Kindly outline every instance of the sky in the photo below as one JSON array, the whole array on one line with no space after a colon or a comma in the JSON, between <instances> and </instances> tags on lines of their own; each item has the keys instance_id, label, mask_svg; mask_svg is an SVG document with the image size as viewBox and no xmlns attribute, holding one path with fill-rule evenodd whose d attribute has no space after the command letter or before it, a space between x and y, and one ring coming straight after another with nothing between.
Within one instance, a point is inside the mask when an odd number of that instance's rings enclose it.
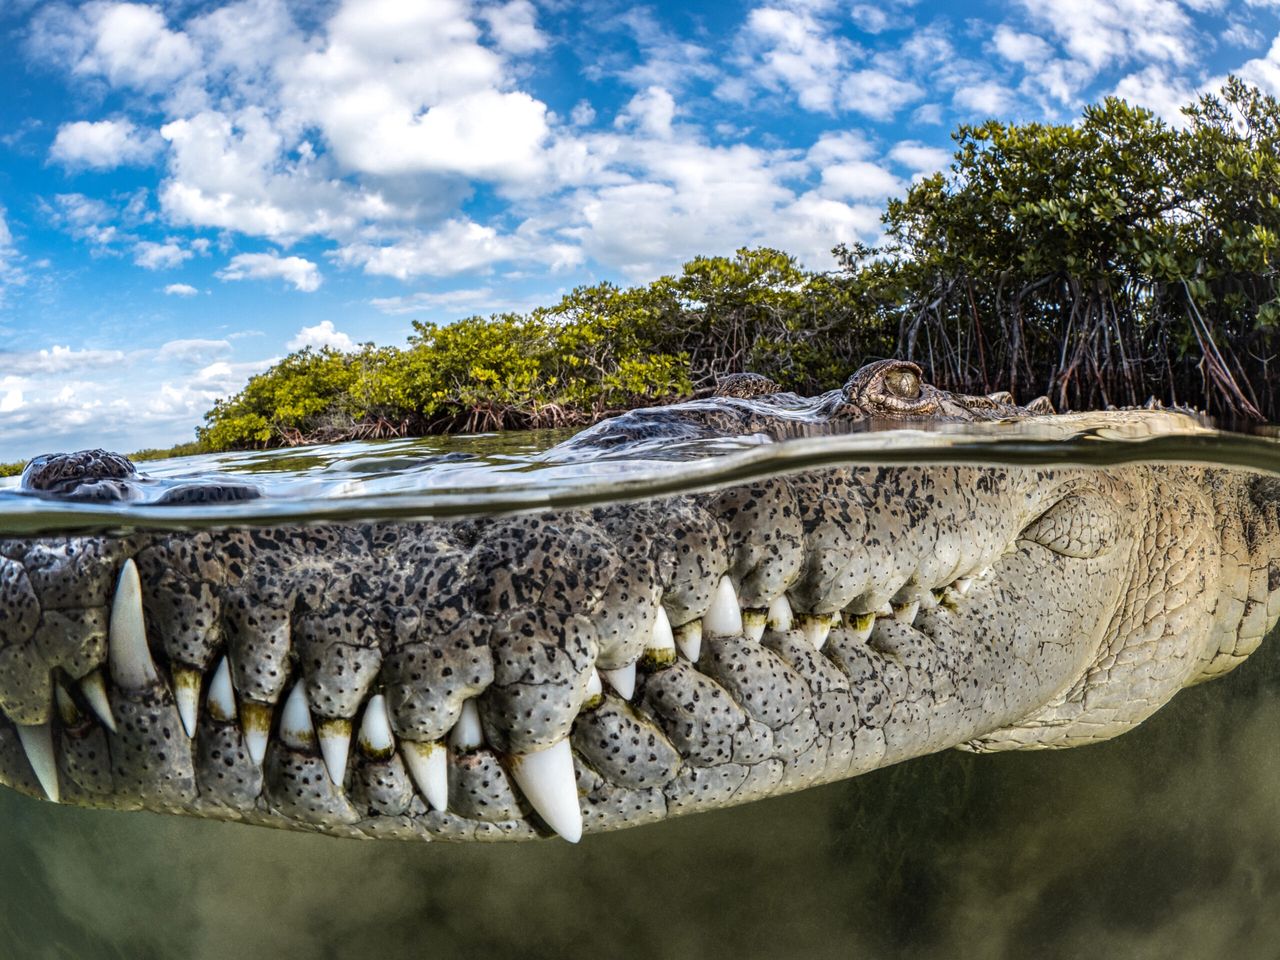
<instances>
[{"instance_id":1,"label":"sky","mask_svg":"<svg viewBox=\"0 0 1280 960\"><path fill-rule=\"evenodd\" d=\"M839 242L877 241L884 202L947 163L955 125L989 118L1070 122L1087 102L1117 93L1178 123L1178 107L1233 73L1280 94L1280 0L1016 0L1012 3L830 0L653 4L599 0L371 0L126 3L0 2L0 461L92 445L126 451L190 440L206 409L288 352L308 345L403 344L415 319L436 322L551 303L580 283L645 283L697 255L726 255L743 246L777 246L816 270L831 266L830 248Z\"/></svg>"}]
</instances>

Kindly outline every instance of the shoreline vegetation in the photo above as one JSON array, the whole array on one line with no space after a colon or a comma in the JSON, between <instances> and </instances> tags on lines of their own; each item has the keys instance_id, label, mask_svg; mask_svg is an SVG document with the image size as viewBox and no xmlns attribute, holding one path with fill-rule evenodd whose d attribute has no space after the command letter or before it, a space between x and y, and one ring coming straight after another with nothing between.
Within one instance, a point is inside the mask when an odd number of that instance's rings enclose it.
<instances>
[{"instance_id":1,"label":"shoreline vegetation","mask_svg":"<svg viewBox=\"0 0 1280 960\"><path fill-rule=\"evenodd\" d=\"M810 272L782 250L741 249L732 257L696 257L677 274L626 289L607 282L576 288L552 306L437 325L415 321L406 346L307 349L289 355L208 412L194 442L133 455L137 458L439 433L584 425L629 408L687 399L705 392L725 373L751 369L807 395L839 386L863 362L888 355L914 359L938 387L972 393L1010 390L1022 402L1045 393L1059 410L1139 405L1151 398L1229 418L1280 420L1280 380L1270 375L1280 336L1280 101L1235 78L1187 107L1177 128L1115 97L1087 107L1072 124L990 122L957 128L951 169L922 178L886 206L881 246L839 245L834 271Z\"/></svg>"}]
</instances>

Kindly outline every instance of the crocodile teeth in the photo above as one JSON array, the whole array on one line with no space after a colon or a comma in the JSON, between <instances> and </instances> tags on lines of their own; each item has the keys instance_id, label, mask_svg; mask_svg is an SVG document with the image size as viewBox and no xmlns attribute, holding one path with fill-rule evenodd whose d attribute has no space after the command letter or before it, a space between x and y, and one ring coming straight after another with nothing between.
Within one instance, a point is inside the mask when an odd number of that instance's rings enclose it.
<instances>
[{"instance_id":1,"label":"crocodile teeth","mask_svg":"<svg viewBox=\"0 0 1280 960\"><path fill-rule=\"evenodd\" d=\"M412 779L431 808L442 812L447 808L448 796L447 753L444 744L438 741L424 743L404 740L402 744L402 753Z\"/></svg>"},{"instance_id":2,"label":"crocodile teeth","mask_svg":"<svg viewBox=\"0 0 1280 960\"><path fill-rule=\"evenodd\" d=\"M792 627L794 618L790 604L785 594L775 599L770 605L766 614L767 624L770 629L781 632L789 631Z\"/></svg>"},{"instance_id":3,"label":"crocodile teeth","mask_svg":"<svg viewBox=\"0 0 1280 960\"><path fill-rule=\"evenodd\" d=\"M94 670L81 679L79 683L81 691L89 706L107 729L114 733L118 730L110 705L105 685L105 680L100 670Z\"/></svg>"},{"instance_id":4,"label":"crocodile teeth","mask_svg":"<svg viewBox=\"0 0 1280 960\"><path fill-rule=\"evenodd\" d=\"M83 716L73 699L61 683L55 683L54 690L55 703L64 726L68 728L75 728L81 723Z\"/></svg>"},{"instance_id":5,"label":"crocodile teeth","mask_svg":"<svg viewBox=\"0 0 1280 960\"><path fill-rule=\"evenodd\" d=\"M742 612L743 635L748 639L757 642L761 640L768 624L768 617L767 610L761 609L747 609Z\"/></svg>"},{"instance_id":6,"label":"crocodile teeth","mask_svg":"<svg viewBox=\"0 0 1280 960\"><path fill-rule=\"evenodd\" d=\"M200 686L202 678L200 672L186 667L174 667L172 672L176 705L185 731L188 737L194 737L198 718Z\"/></svg>"},{"instance_id":7,"label":"crocodile teeth","mask_svg":"<svg viewBox=\"0 0 1280 960\"><path fill-rule=\"evenodd\" d=\"M973 578L965 577L956 579L951 586L962 595L967 594L972 586L973 582Z\"/></svg>"},{"instance_id":8,"label":"crocodile teeth","mask_svg":"<svg viewBox=\"0 0 1280 960\"><path fill-rule=\"evenodd\" d=\"M338 718L326 718L319 723L317 733L320 748L329 777L334 784L341 786L344 782L351 739L352 725L350 719Z\"/></svg>"},{"instance_id":9,"label":"crocodile teeth","mask_svg":"<svg viewBox=\"0 0 1280 960\"><path fill-rule=\"evenodd\" d=\"M810 614L797 617L799 627L816 650L821 650L826 644L832 625L832 615L821 614L817 615Z\"/></svg>"},{"instance_id":10,"label":"crocodile teeth","mask_svg":"<svg viewBox=\"0 0 1280 960\"><path fill-rule=\"evenodd\" d=\"M376 693L369 701L364 712L358 737L358 743L363 753L374 759L386 759L394 750L395 742L390 724L384 696Z\"/></svg>"},{"instance_id":11,"label":"crocodile teeth","mask_svg":"<svg viewBox=\"0 0 1280 960\"><path fill-rule=\"evenodd\" d=\"M650 641L645 650L646 660L657 664L666 665L674 661L676 654L676 647L673 633L668 616L664 608L659 605L654 622Z\"/></svg>"},{"instance_id":12,"label":"crocodile teeth","mask_svg":"<svg viewBox=\"0 0 1280 960\"><path fill-rule=\"evenodd\" d=\"M47 723L35 725L15 725L21 743L33 772L49 800L56 803L60 801L60 794L51 725Z\"/></svg>"},{"instance_id":13,"label":"crocodile teeth","mask_svg":"<svg viewBox=\"0 0 1280 960\"><path fill-rule=\"evenodd\" d=\"M593 667L589 676L586 688L583 709L590 709L599 705L603 698L603 684L598 670Z\"/></svg>"},{"instance_id":14,"label":"crocodile teeth","mask_svg":"<svg viewBox=\"0 0 1280 960\"><path fill-rule=\"evenodd\" d=\"M118 579L109 620L109 663L112 679L119 686L127 690L141 690L158 682L158 675L147 644L140 583L135 563L131 558L125 561Z\"/></svg>"},{"instance_id":15,"label":"crocodile teeth","mask_svg":"<svg viewBox=\"0 0 1280 960\"><path fill-rule=\"evenodd\" d=\"M636 680L636 663L633 662L623 667L615 669L601 669L600 673L604 680L625 700L630 700L634 693Z\"/></svg>"},{"instance_id":16,"label":"crocodile teeth","mask_svg":"<svg viewBox=\"0 0 1280 960\"><path fill-rule=\"evenodd\" d=\"M464 752L477 749L485 744L479 716L474 700L468 699L463 702L460 716L449 735L449 743L456 749Z\"/></svg>"},{"instance_id":17,"label":"crocodile teeth","mask_svg":"<svg viewBox=\"0 0 1280 960\"><path fill-rule=\"evenodd\" d=\"M690 661L696 663L700 655L703 632L703 625L701 620L695 620L681 626L674 631L675 639L679 651Z\"/></svg>"},{"instance_id":18,"label":"crocodile teeth","mask_svg":"<svg viewBox=\"0 0 1280 960\"><path fill-rule=\"evenodd\" d=\"M309 750L315 747L315 733L303 682L295 683L285 703L281 717L280 730L280 739L289 747L299 750Z\"/></svg>"},{"instance_id":19,"label":"crocodile teeth","mask_svg":"<svg viewBox=\"0 0 1280 960\"><path fill-rule=\"evenodd\" d=\"M906 603L894 608L893 615L896 620L906 623L912 623L918 613L920 606L919 600Z\"/></svg>"},{"instance_id":20,"label":"crocodile teeth","mask_svg":"<svg viewBox=\"0 0 1280 960\"><path fill-rule=\"evenodd\" d=\"M525 797L549 827L568 842L575 843L582 837L582 820L572 753L567 737L544 749L528 754L511 756L509 763L512 775Z\"/></svg>"},{"instance_id":21,"label":"crocodile teeth","mask_svg":"<svg viewBox=\"0 0 1280 960\"><path fill-rule=\"evenodd\" d=\"M241 703L239 712L246 750L255 764L261 764L265 756L272 719L273 706L245 698Z\"/></svg>"},{"instance_id":22,"label":"crocodile teeth","mask_svg":"<svg viewBox=\"0 0 1280 960\"><path fill-rule=\"evenodd\" d=\"M224 722L232 722L236 717L236 708L234 692L227 658L223 656L209 684L207 702L209 713L214 719Z\"/></svg>"},{"instance_id":23,"label":"crocodile teeth","mask_svg":"<svg viewBox=\"0 0 1280 960\"><path fill-rule=\"evenodd\" d=\"M710 609L703 618L703 630L707 636L740 636L743 631L742 617L737 595L730 578L723 576L717 585Z\"/></svg>"}]
</instances>

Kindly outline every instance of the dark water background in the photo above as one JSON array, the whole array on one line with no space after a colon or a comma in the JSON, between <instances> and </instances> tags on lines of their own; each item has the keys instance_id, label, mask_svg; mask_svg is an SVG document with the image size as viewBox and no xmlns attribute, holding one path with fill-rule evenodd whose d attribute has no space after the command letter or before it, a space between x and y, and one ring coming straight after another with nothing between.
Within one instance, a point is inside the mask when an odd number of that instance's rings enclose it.
<instances>
[{"instance_id":1,"label":"dark water background","mask_svg":"<svg viewBox=\"0 0 1280 960\"><path fill-rule=\"evenodd\" d=\"M1068 751L980 756L948 752L798 794L567 844L559 841L493 846L350 841L143 813L117 813L53 806L0 789L0 958L149 960L153 958L532 958L641 956L667 958L850 957L993 958L1274 958L1280 956L1280 641L1273 637L1234 675L1184 692L1139 729L1107 743ZM341 474L394 476L414 462L411 451L388 445L379 469L360 467L364 454L307 453ZM271 472L271 459L258 470L234 463L235 473ZM299 477L319 468L295 460Z\"/></svg>"}]
</instances>

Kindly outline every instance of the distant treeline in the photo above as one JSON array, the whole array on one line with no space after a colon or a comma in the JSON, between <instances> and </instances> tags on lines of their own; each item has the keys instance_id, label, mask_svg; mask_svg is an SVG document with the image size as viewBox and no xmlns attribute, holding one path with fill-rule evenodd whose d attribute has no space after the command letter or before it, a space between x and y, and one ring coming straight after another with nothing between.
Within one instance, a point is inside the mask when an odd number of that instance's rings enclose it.
<instances>
[{"instance_id":1,"label":"distant treeline","mask_svg":"<svg viewBox=\"0 0 1280 960\"><path fill-rule=\"evenodd\" d=\"M939 386L970 392L1012 391L1022 399L1046 393L1060 409L1139 404L1151 396L1221 415L1280 419L1280 396L1269 368L1280 344L1280 102L1233 78L1219 92L1185 108L1184 126L1172 128L1149 112L1112 97L1088 108L1073 125L989 123L958 128L952 168L919 181L886 208L883 246L836 247L838 270L813 273L776 249L743 249L733 257L698 257L676 275L627 289L607 283L577 288L554 306L436 325L417 322L406 346L303 350L287 357L210 410L196 435L203 449L223 449L448 431L584 424L624 408L687 397L711 386L718 375L748 368L805 393L834 388L865 360L893 355L916 359Z\"/></svg>"}]
</instances>

